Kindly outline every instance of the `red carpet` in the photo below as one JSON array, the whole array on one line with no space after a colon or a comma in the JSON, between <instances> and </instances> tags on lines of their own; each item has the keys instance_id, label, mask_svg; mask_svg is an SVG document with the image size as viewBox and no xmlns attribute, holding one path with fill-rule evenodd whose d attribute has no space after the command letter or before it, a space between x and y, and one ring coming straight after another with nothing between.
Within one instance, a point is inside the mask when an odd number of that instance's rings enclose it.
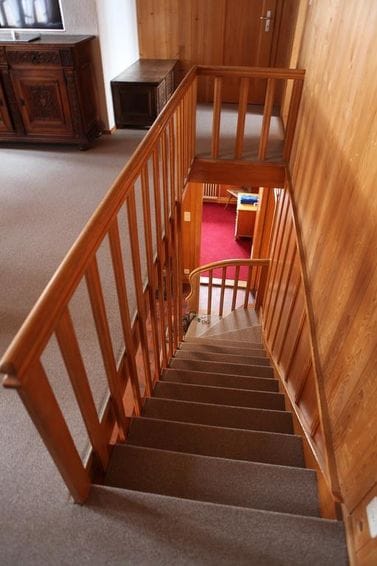
<instances>
[{"instance_id":1,"label":"red carpet","mask_svg":"<svg viewBox=\"0 0 377 566\"><path fill-rule=\"evenodd\" d=\"M225 209L225 204L203 203L203 210L201 245L200 265L224 259L231 259L250 258L252 239L246 238L234 239L235 220L236 216L235 206L229 206ZM240 271L240 279L247 280L247 268L242 267ZM235 275L235 268L227 268L227 278L233 279ZM214 277L221 277L221 269L214 271Z\"/></svg>"}]
</instances>

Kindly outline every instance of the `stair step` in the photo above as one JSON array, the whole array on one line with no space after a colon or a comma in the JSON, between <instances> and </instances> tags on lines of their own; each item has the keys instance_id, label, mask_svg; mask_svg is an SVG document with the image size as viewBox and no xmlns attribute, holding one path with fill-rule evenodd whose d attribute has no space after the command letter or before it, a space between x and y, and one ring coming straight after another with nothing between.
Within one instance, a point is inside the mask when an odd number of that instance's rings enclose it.
<instances>
[{"instance_id":1,"label":"stair step","mask_svg":"<svg viewBox=\"0 0 377 566\"><path fill-rule=\"evenodd\" d=\"M238 330L251 327L260 326L257 314L254 309L245 309L241 307L229 313L229 314L212 324L208 330L207 335L217 334L230 331Z\"/></svg>"},{"instance_id":2,"label":"stair step","mask_svg":"<svg viewBox=\"0 0 377 566\"><path fill-rule=\"evenodd\" d=\"M311 516L319 516L318 499L316 493L316 476L314 471L298 468L224 459L128 445L116 445L112 452L111 459L104 483L110 486L183 498L243 507Z\"/></svg>"},{"instance_id":3,"label":"stair step","mask_svg":"<svg viewBox=\"0 0 377 566\"><path fill-rule=\"evenodd\" d=\"M243 407L260 408L285 411L285 402L284 395L280 393L262 391L242 390L229 388L195 385L162 381L158 381L155 386L153 396L168 399L174 399L205 403Z\"/></svg>"},{"instance_id":4,"label":"stair step","mask_svg":"<svg viewBox=\"0 0 377 566\"><path fill-rule=\"evenodd\" d=\"M266 366L270 367L270 360L265 357L256 357L235 355L227 353L216 353L200 351L186 350L176 350L175 357L183 359L203 360L207 361L224 362L234 363L241 364L247 364L261 366Z\"/></svg>"},{"instance_id":5,"label":"stair step","mask_svg":"<svg viewBox=\"0 0 377 566\"><path fill-rule=\"evenodd\" d=\"M203 338L203 344L199 342L183 342L179 345L180 350L185 350L199 352L206 352L224 354L238 355L250 357L267 357L265 352L263 348L231 347L218 344L219 341L206 341L205 342Z\"/></svg>"},{"instance_id":6,"label":"stair step","mask_svg":"<svg viewBox=\"0 0 377 566\"><path fill-rule=\"evenodd\" d=\"M301 564L308 566L346 566L348 562L343 523L312 517L258 510L191 500L121 489L93 485L87 506L78 506L69 518L70 524L65 526L67 532L78 532L84 515L95 515L97 529L89 529L91 544L86 546L86 562L94 564L109 564L108 541L111 536L114 553L112 563L123 563L161 566L169 564L232 566L236 564L242 566L254 564L260 566L297 566ZM84 547L80 537L73 537L69 544L77 555ZM109 535L109 521L112 529Z\"/></svg>"},{"instance_id":7,"label":"stair step","mask_svg":"<svg viewBox=\"0 0 377 566\"><path fill-rule=\"evenodd\" d=\"M265 351L261 342L248 342L247 344L241 345L236 342L232 340L227 340L218 338L214 339L209 337L210 338L194 337L189 337L185 335L183 344L197 344L215 346L236 347L245 350L249 351L249 349L254 350L258 350Z\"/></svg>"},{"instance_id":8,"label":"stair step","mask_svg":"<svg viewBox=\"0 0 377 566\"><path fill-rule=\"evenodd\" d=\"M174 451L198 454L223 458L261 462L288 466L305 467L301 438L294 435L227 428L169 421L140 417L132 417L128 438L129 444Z\"/></svg>"},{"instance_id":9,"label":"stair step","mask_svg":"<svg viewBox=\"0 0 377 566\"><path fill-rule=\"evenodd\" d=\"M259 377L272 378L274 377L273 368L266 366L260 366L244 364L238 364L210 361L205 361L177 358L170 359L169 367L180 369L184 369L196 371L202 371L212 373L221 373L241 375L253 377Z\"/></svg>"},{"instance_id":10,"label":"stair step","mask_svg":"<svg viewBox=\"0 0 377 566\"><path fill-rule=\"evenodd\" d=\"M209 386L213 386L238 389L259 390L279 392L279 385L277 380L269 378L261 378L235 375L231 374L209 373L197 371L183 370L168 368L163 371L160 380L165 381L200 385Z\"/></svg>"},{"instance_id":11,"label":"stair step","mask_svg":"<svg viewBox=\"0 0 377 566\"><path fill-rule=\"evenodd\" d=\"M289 412L283 411L238 407L204 403L152 397L147 399L144 406L143 413L143 417L181 422L187 422L221 427L238 428L248 430L261 430L273 432L278 432L286 434L293 434L292 416Z\"/></svg>"},{"instance_id":12,"label":"stair step","mask_svg":"<svg viewBox=\"0 0 377 566\"><path fill-rule=\"evenodd\" d=\"M210 338L214 340L229 340L234 341L234 343L261 343L261 328L256 326L237 330L230 331L219 333L215 333L208 331L202 334L203 337Z\"/></svg>"}]
</instances>

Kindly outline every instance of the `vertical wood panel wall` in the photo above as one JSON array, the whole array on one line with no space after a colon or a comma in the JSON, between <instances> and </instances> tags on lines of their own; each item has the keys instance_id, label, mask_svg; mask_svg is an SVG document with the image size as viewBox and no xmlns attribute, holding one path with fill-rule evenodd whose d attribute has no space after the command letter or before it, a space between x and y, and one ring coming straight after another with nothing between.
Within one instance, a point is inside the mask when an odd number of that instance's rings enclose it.
<instances>
[{"instance_id":1,"label":"vertical wood panel wall","mask_svg":"<svg viewBox=\"0 0 377 566\"><path fill-rule=\"evenodd\" d=\"M183 73L187 72L190 67L195 64L220 65L258 65L258 59L264 60L264 66L288 66L293 38L298 4L297 0L273 0L269 3L265 1L256 0L137 0L138 30L140 54L141 58L180 58ZM270 44L271 48L270 57L260 52L260 47L256 42L259 33L256 26L262 25L259 18L269 7L274 10L273 30ZM205 99L209 94L204 87L200 92Z\"/></svg>"},{"instance_id":2,"label":"vertical wood panel wall","mask_svg":"<svg viewBox=\"0 0 377 566\"><path fill-rule=\"evenodd\" d=\"M375 58L377 51L377 4L375 0L336 2L314 1L308 9L299 66L306 69L305 83L291 165L294 196L302 238L311 301L313 310L320 366L326 393L341 491L354 528L354 540L358 564L377 564L377 538L370 539L364 506L377 494L377 216L377 112L377 80Z\"/></svg>"}]
</instances>

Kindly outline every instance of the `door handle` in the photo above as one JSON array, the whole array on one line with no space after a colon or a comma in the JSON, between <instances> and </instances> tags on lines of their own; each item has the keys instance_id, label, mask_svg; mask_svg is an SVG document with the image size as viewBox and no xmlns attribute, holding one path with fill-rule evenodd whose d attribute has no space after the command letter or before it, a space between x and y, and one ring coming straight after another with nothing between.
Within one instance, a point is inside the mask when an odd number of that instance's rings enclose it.
<instances>
[{"instance_id":1,"label":"door handle","mask_svg":"<svg viewBox=\"0 0 377 566\"><path fill-rule=\"evenodd\" d=\"M267 10L266 16L262 16L261 15L260 20L265 22L264 32L269 32L271 28L271 21L273 20L272 11L273 10Z\"/></svg>"}]
</instances>

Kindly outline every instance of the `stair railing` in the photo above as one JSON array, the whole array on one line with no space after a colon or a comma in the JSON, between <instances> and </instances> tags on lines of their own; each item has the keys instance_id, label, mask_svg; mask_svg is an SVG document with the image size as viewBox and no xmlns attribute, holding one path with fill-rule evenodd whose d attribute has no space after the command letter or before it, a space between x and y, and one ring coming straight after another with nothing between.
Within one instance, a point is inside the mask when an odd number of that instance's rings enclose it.
<instances>
[{"instance_id":1,"label":"stair railing","mask_svg":"<svg viewBox=\"0 0 377 566\"><path fill-rule=\"evenodd\" d=\"M299 70L210 67L193 67L183 80L162 112L114 183L58 269L1 360L0 372L6 374L4 386L16 389L75 501L83 502L88 495L94 472L103 474L107 468L111 441L126 439L130 415L140 414L144 397L151 394L154 382L173 354L182 336L182 313L181 206L182 194L196 154L196 125L198 76L214 77L212 145L212 155L219 160L222 85L229 78L239 80L239 98L235 158L242 158L245 139L245 118L247 111L249 83L251 79L267 80L267 88L258 159L265 160L275 88L278 82L292 80L296 86L292 97L289 124L285 132L285 159L289 155L304 73ZM109 389L109 399L100 417L96 406L72 310L72 299L83 282L86 286L101 356ZM90 458L84 462L78 450L42 360L43 353L55 338L86 429L91 449ZM114 289L122 330L122 350L119 356L115 354L103 283L104 268L99 260L99 252L105 242L109 244L110 262L104 269L113 273ZM261 270L255 305L258 310L262 302L269 260L253 260L248 264ZM131 409L125 410L125 389L132 391ZM130 297L129 286L132 280L135 297Z\"/></svg>"},{"instance_id":2,"label":"stair railing","mask_svg":"<svg viewBox=\"0 0 377 566\"><path fill-rule=\"evenodd\" d=\"M242 307L246 309L251 304L258 312L263 303L264 296L270 263L270 259L243 259L232 259L219 261L210 263L200 266L192 271L189 275L190 291L186 298L186 303L190 312L199 313L200 276L208 272L207 298L206 307L200 307L200 313L207 315L216 314L223 317L225 306L226 289L230 290L230 311L234 311L237 305L238 293L242 292L244 295ZM246 267L247 271L246 280L240 280L240 273L241 267ZM213 293L214 286L220 289L220 295L215 303ZM228 269L235 269L234 278L227 277ZM252 281L258 281L257 287L252 289ZM220 277L214 277L220 272Z\"/></svg>"}]
</instances>

